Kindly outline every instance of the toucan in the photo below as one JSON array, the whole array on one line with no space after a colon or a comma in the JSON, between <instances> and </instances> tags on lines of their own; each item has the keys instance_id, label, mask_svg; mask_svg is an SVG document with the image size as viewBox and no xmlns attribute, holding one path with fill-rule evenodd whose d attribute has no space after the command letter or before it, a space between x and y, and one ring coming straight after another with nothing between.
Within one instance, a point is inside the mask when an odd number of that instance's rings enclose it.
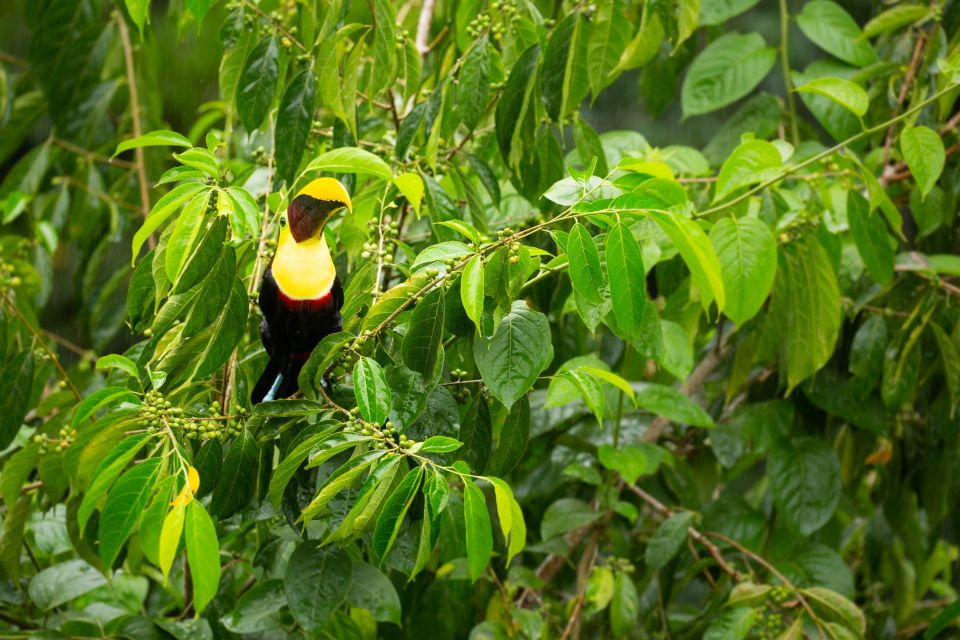
<instances>
[{"instance_id":1,"label":"toucan","mask_svg":"<svg viewBox=\"0 0 960 640\"><path fill-rule=\"evenodd\" d=\"M319 178L309 183L293 199L279 221L280 231L275 255L263 275L258 300L262 313L261 338L269 359L268 365L255 386L251 398L253 404L292 396L298 389L298 374L316 345L326 336L342 329L340 310L343 304L343 290L324 236L324 228L333 216L343 210L352 211L352 203L344 186L334 178Z\"/></svg>"}]
</instances>

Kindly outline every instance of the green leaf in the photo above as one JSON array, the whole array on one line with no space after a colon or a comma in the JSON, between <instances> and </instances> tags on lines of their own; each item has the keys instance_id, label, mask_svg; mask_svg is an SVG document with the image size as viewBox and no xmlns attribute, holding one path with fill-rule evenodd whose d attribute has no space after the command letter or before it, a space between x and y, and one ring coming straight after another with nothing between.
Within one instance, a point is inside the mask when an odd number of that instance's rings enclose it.
<instances>
[{"instance_id":1,"label":"green leaf","mask_svg":"<svg viewBox=\"0 0 960 640\"><path fill-rule=\"evenodd\" d=\"M99 521L99 553L105 567L111 567L119 554L121 548L134 529L141 513L147 505L148 500L156 482L162 460L158 458L150 458L124 473L116 482L109 494Z\"/></svg>"},{"instance_id":2,"label":"green leaf","mask_svg":"<svg viewBox=\"0 0 960 640\"><path fill-rule=\"evenodd\" d=\"M177 186L158 200L152 208L142 227L135 234L132 241L132 261L135 262L141 248L151 234L185 203L202 192L205 198L209 188L197 183L185 183Z\"/></svg>"},{"instance_id":3,"label":"green leaf","mask_svg":"<svg viewBox=\"0 0 960 640\"><path fill-rule=\"evenodd\" d=\"M797 241L781 246L778 278L774 290L774 307L781 315L771 312L774 318L782 317L782 349L785 355L787 373L788 391L823 367L832 355L842 319L839 285L826 252L814 234L808 233Z\"/></svg>"},{"instance_id":4,"label":"green leaf","mask_svg":"<svg viewBox=\"0 0 960 640\"><path fill-rule=\"evenodd\" d=\"M77 518L79 529L82 534L86 528L87 523L100 501L126 466L142 448L145 443L153 436L149 434L141 434L128 437L115 446L106 457L102 460L91 478L77 512ZM4 472L5 476L7 472L6 466Z\"/></svg>"},{"instance_id":5,"label":"green leaf","mask_svg":"<svg viewBox=\"0 0 960 640\"><path fill-rule=\"evenodd\" d=\"M813 0L804 4L801 12L796 18L797 23L803 33L818 46L832 55L854 66L862 67L877 62L877 55L869 43L862 36L860 28L855 21L840 5L828 0Z\"/></svg>"},{"instance_id":6,"label":"green leaf","mask_svg":"<svg viewBox=\"0 0 960 640\"><path fill-rule=\"evenodd\" d=\"M955 601L940 611L929 628L924 632L923 640L934 640L940 632L947 628L950 624L960 616L960 601Z\"/></svg>"},{"instance_id":7,"label":"green leaf","mask_svg":"<svg viewBox=\"0 0 960 640\"><path fill-rule=\"evenodd\" d=\"M714 619L704 634L704 640L744 640L754 626L758 616L756 609L748 607L737 607L726 610Z\"/></svg>"},{"instance_id":8,"label":"green leaf","mask_svg":"<svg viewBox=\"0 0 960 640\"><path fill-rule=\"evenodd\" d=\"M763 37L756 33L746 34L728 33L717 39L700 52L691 64L683 83L681 94L681 101L684 118L711 112L730 104L747 95L760 83L773 67L776 59L776 49L766 47Z\"/></svg>"},{"instance_id":9,"label":"green leaf","mask_svg":"<svg viewBox=\"0 0 960 640\"><path fill-rule=\"evenodd\" d=\"M220 518L227 518L243 508L250 500L255 490L258 467L258 450L255 437L245 428L242 433L234 439L224 460L222 469L210 503L213 514Z\"/></svg>"},{"instance_id":10,"label":"green leaf","mask_svg":"<svg viewBox=\"0 0 960 640\"><path fill-rule=\"evenodd\" d=\"M764 140L748 140L737 147L724 163L719 173L713 202L721 201L738 189L766 181L778 174L782 161L780 153L774 145Z\"/></svg>"},{"instance_id":11,"label":"green leaf","mask_svg":"<svg viewBox=\"0 0 960 640\"><path fill-rule=\"evenodd\" d=\"M443 436L431 436L422 442L418 452L431 452L438 453L455 451L464 445L454 438Z\"/></svg>"},{"instance_id":12,"label":"green leaf","mask_svg":"<svg viewBox=\"0 0 960 640\"><path fill-rule=\"evenodd\" d=\"M125 0L125 4L128 12L132 20L137 27L142 40L143 37L143 30L144 26L149 20L149 10L150 0Z\"/></svg>"},{"instance_id":13,"label":"green leaf","mask_svg":"<svg viewBox=\"0 0 960 640\"><path fill-rule=\"evenodd\" d=\"M176 555L183 530L186 513L187 505L177 504L170 509L163 521L159 539L158 556L158 565L164 577L164 584L166 584L172 565Z\"/></svg>"},{"instance_id":14,"label":"green leaf","mask_svg":"<svg viewBox=\"0 0 960 640\"><path fill-rule=\"evenodd\" d=\"M491 524L483 492L476 485L471 479L464 477L464 517L466 533L466 552L470 577L475 582L485 571L492 555L493 547Z\"/></svg>"},{"instance_id":15,"label":"green leaf","mask_svg":"<svg viewBox=\"0 0 960 640\"><path fill-rule=\"evenodd\" d=\"M30 408L31 392L34 381L35 366L31 351L27 350L10 359L0 371L0 395L4 400L4 411L0 411L0 446L5 448L13 441L21 426L23 420Z\"/></svg>"},{"instance_id":16,"label":"green leaf","mask_svg":"<svg viewBox=\"0 0 960 640\"><path fill-rule=\"evenodd\" d=\"M645 562L653 571L662 568L674 557L683 545L687 538L688 528L692 525L695 515L691 512L684 511L673 515L659 525L647 545L645 552Z\"/></svg>"},{"instance_id":17,"label":"green leaf","mask_svg":"<svg viewBox=\"0 0 960 640\"><path fill-rule=\"evenodd\" d=\"M642 383L635 396L636 405L652 413L666 418L676 423L708 428L715 426L711 417L691 399L672 387L651 383Z\"/></svg>"},{"instance_id":18,"label":"green leaf","mask_svg":"<svg viewBox=\"0 0 960 640\"><path fill-rule=\"evenodd\" d=\"M173 231L168 237L165 254L165 268L168 279L176 287L181 273L194 248L206 226L205 214L207 213L208 201L207 193L201 193L193 198L185 207L176 221Z\"/></svg>"},{"instance_id":19,"label":"green leaf","mask_svg":"<svg viewBox=\"0 0 960 640\"><path fill-rule=\"evenodd\" d=\"M569 273L574 290L583 298L595 304L601 304L603 300L602 292L605 287L599 253L592 237L583 225L577 223L571 228L568 238L566 248L570 264Z\"/></svg>"},{"instance_id":20,"label":"green leaf","mask_svg":"<svg viewBox=\"0 0 960 640\"><path fill-rule=\"evenodd\" d=\"M640 246L625 223L617 223L607 233L605 254L613 311L619 327L631 338L638 336L643 330L645 313L652 313L645 289L645 271Z\"/></svg>"},{"instance_id":21,"label":"green leaf","mask_svg":"<svg viewBox=\"0 0 960 640\"><path fill-rule=\"evenodd\" d=\"M610 617L612 630L616 638L628 637L630 631L635 628L640 611L640 597L629 573L617 572L614 579L613 595L610 606Z\"/></svg>"},{"instance_id":22,"label":"green leaf","mask_svg":"<svg viewBox=\"0 0 960 640\"><path fill-rule=\"evenodd\" d=\"M841 490L840 479L840 463L836 454L830 446L822 441L811 437L807 437L793 441L790 445L777 448L771 453L769 464L769 474L774 501L785 522L792 528L807 536L821 528L831 517L838 504Z\"/></svg>"},{"instance_id":23,"label":"green leaf","mask_svg":"<svg viewBox=\"0 0 960 640\"><path fill-rule=\"evenodd\" d=\"M468 129L474 129L479 125L489 101L489 85L491 48L488 38L485 34L474 43L473 47L468 53L460 70L457 88L457 103L462 121Z\"/></svg>"},{"instance_id":24,"label":"green leaf","mask_svg":"<svg viewBox=\"0 0 960 640\"><path fill-rule=\"evenodd\" d=\"M366 609L374 619L380 622L390 622L397 625L401 625L401 602L393 583L377 568L364 562L354 561L352 565L350 585L346 600L352 608Z\"/></svg>"},{"instance_id":25,"label":"green leaf","mask_svg":"<svg viewBox=\"0 0 960 640\"><path fill-rule=\"evenodd\" d=\"M600 92L612 83L619 74L617 68L621 55L629 43L632 33L632 25L614 3L603 3L598 6L588 44L587 66L592 98L595 101Z\"/></svg>"},{"instance_id":26,"label":"green leaf","mask_svg":"<svg viewBox=\"0 0 960 640\"><path fill-rule=\"evenodd\" d=\"M541 539L546 541L570 531L584 526L596 521L603 515L599 512L594 510L584 501L574 498L561 498L550 505L544 514L541 524Z\"/></svg>"},{"instance_id":27,"label":"green leaf","mask_svg":"<svg viewBox=\"0 0 960 640\"><path fill-rule=\"evenodd\" d=\"M865 90L855 83L838 77L820 77L806 82L795 90L801 92L812 93L824 96L847 109L860 117L865 115L869 107L869 96Z\"/></svg>"},{"instance_id":28,"label":"green leaf","mask_svg":"<svg viewBox=\"0 0 960 640\"><path fill-rule=\"evenodd\" d=\"M304 170L304 174L316 171L326 171L340 173L367 174L379 179L390 181L393 177L390 167L384 160L372 153L356 147L341 147L323 153L312 160Z\"/></svg>"},{"instance_id":29,"label":"green leaf","mask_svg":"<svg viewBox=\"0 0 960 640\"><path fill-rule=\"evenodd\" d=\"M391 391L387 383L383 370L375 360L366 357L362 357L357 360L353 370L353 383L355 396L360 413L365 421L375 424L383 424L386 420L391 408Z\"/></svg>"},{"instance_id":30,"label":"green leaf","mask_svg":"<svg viewBox=\"0 0 960 640\"><path fill-rule=\"evenodd\" d=\"M414 209L415 213L419 216L421 211L421 205L424 193L424 184L422 178L416 173L412 172L408 172L399 175L392 179L394 184Z\"/></svg>"},{"instance_id":31,"label":"green leaf","mask_svg":"<svg viewBox=\"0 0 960 640\"><path fill-rule=\"evenodd\" d=\"M396 15L392 0L372 0L371 5L374 27L374 44L372 73L371 94L375 96L385 88L394 83L397 72L397 54Z\"/></svg>"},{"instance_id":32,"label":"green leaf","mask_svg":"<svg viewBox=\"0 0 960 640\"><path fill-rule=\"evenodd\" d=\"M867 626L866 619L862 611L852 602L843 596L833 591L820 587L814 587L801 590L815 612L829 620L835 620L851 631L859 638L865 637Z\"/></svg>"},{"instance_id":33,"label":"green leaf","mask_svg":"<svg viewBox=\"0 0 960 640\"><path fill-rule=\"evenodd\" d=\"M587 53L586 49L589 23L582 19L580 12L571 12L555 27L545 49L543 67L541 74L541 93L548 115L555 121L562 123L571 110L577 108L589 90L586 61Z\"/></svg>"},{"instance_id":34,"label":"green leaf","mask_svg":"<svg viewBox=\"0 0 960 640\"><path fill-rule=\"evenodd\" d=\"M495 115L495 124L498 143L503 159L510 168L516 168L522 155L520 136L530 105L530 97L534 87L533 80L535 76L540 56L540 47L534 44L524 51L517 59L508 77L502 94L497 103Z\"/></svg>"},{"instance_id":35,"label":"green leaf","mask_svg":"<svg viewBox=\"0 0 960 640\"><path fill-rule=\"evenodd\" d=\"M651 211L646 214L653 219L676 247L692 275L693 282L699 291L701 304L705 311L709 309L711 302L716 301L718 311L725 310L726 296L722 275L721 266L708 237L701 227L694 221L681 215L673 215L655 211Z\"/></svg>"},{"instance_id":36,"label":"green leaf","mask_svg":"<svg viewBox=\"0 0 960 640\"><path fill-rule=\"evenodd\" d=\"M904 26L925 21L933 15L931 7L918 4L897 4L879 14L866 23L863 29L862 38L872 38L878 35L899 29Z\"/></svg>"},{"instance_id":37,"label":"green leaf","mask_svg":"<svg viewBox=\"0 0 960 640\"><path fill-rule=\"evenodd\" d=\"M296 548L287 563L284 578L284 589L290 610L299 625L309 631L317 630L327 623L332 615L347 601L352 581L353 563L344 551L334 548L319 550L316 541L305 541Z\"/></svg>"},{"instance_id":38,"label":"green leaf","mask_svg":"<svg viewBox=\"0 0 960 640\"><path fill-rule=\"evenodd\" d=\"M482 325L481 321L484 304L484 279L483 260L481 255L477 254L470 259L464 268L461 279L460 287L461 299L466 314L476 325L478 334L482 335Z\"/></svg>"},{"instance_id":39,"label":"green leaf","mask_svg":"<svg viewBox=\"0 0 960 640\"><path fill-rule=\"evenodd\" d=\"M908 126L903 129L900 138L900 147L907 165L914 177L921 193L925 196L930 193L943 171L945 164L945 152L943 143L939 135L930 128L923 126Z\"/></svg>"},{"instance_id":40,"label":"green leaf","mask_svg":"<svg viewBox=\"0 0 960 640\"><path fill-rule=\"evenodd\" d=\"M190 577L193 583L193 608L200 615L216 594L220 584L220 542L217 538L217 532L210 515L197 500L193 500L187 506L186 523L184 527L184 537L187 549L187 561L190 565Z\"/></svg>"},{"instance_id":41,"label":"green leaf","mask_svg":"<svg viewBox=\"0 0 960 640\"><path fill-rule=\"evenodd\" d=\"M180 134L173 131L165 130L156 130L128 140L119 143L112 157L114 157L126 151L137 148L155 146L175 146L192 147L190 140Z\"/></svg>"},{"instance_id":42,"label":"green leaf","mask_svg":"<svg viewBox=\"0 0 960 640\"><path fill-rule=\"evenodd\" d=\"M135 364L127 357L117 354L108 354L97 359L95 367L97 371L106 371L112 369L118 369L126 373L135 379L139 377L139 373Z\"/></svg>"},{"instance_id":43,"label":"green leaf","mask_svg":"<svg viewBox=\"0 0 960 640\"><path fill-rule=\"evenodd\" d=\"M857 190L849 190L847 198L847 216L851 235L859 253L872 277L880 284L888 284L893 277L896 255L894 246L879 213L875 214L871 213L866 199Z\"/></svg>"},{"instance_id":44,"label":"green leaf","mask_svg":"<svg viewBox=\"0 0 960 640\"><path fill-rule=\"evenodd\" d=\"M514 404L499 429L496 446L486 466L487 472L499 477L506 477L522 459L527 449L530 433L530 404L527 397L523 397Z\"/></svg>"},{"instance_id":45,"label":"green leaf","mask_svg":"<svg viewBox=\"0 0 960 640\"><path fill-rule=\"evenodd\" d=\"M411 370L419 373L429 380L434 379L434 368L440 356L441 343L443 334L445 305L443 289L438 287L424 296L422 300L415 306L407 333L404 337L401 350L404 364Z\"/></svg>"},{"instance_id":46,"label":"green leaf","mask_svg":"<svg viewBox=\"0 0 960 640\"><path fill-rule=\"evenodd\" d=\"M28 593L30 602L44 611L50 611L108 583L100 572L83 560L74 559L51 565L39 572L30 579Z\"/></svg>"},{"instance_id":47,"label":"green leaf","mask_svg":"<svg viewBox=\"0 0 960 640\"><path fill-rule=\"evenodd\" d=\"M200 378L210 375L228 361L234 349L242 338L245 330L249 306L249 298L240 279L234 279L226 303L221 312L210 326L209 333L202 332L194 336L196 342L201 342L202 347L197 356L198 364L193 376Z\"/></svg>"},{"instance_id":48,"label":"green leaf","mask_svg":"<svg viewBox=\"0 0 960 640\"><path fill-rule=\"evenodd\" d=\"M277 171L288 184L292 184L301 160L313 120L314 98L316 91L316 75L311 68L307 68L300 72L291 82L281 99L277 115L274 140L274 149Z\"/></svg>"},{"instance_id":49,"label":"green leaf","mask_svg":"<svg viewBox=\"0 0 960 640\"><path fill-rule=\"evenodd\" d=\"M526 526L521 509L509 485L501 479L496 477L488 477L487 479L494 487L498 518L508 551L507 564L526 546Z\"/></svg>"},{"instance_id":50,"label":"green leaf","mask_svg":"<svg viewBox=\"0 0 960 640\"><path fill-rule=\"evenodd\" d=\"M277 466L271 477L268 489L268 497L275 508L279 507L286 487L290 480L310 454L323 445L334 445L328 429L309 436L290 451ZM324 446L327 451L334 450L334 454L365 440L358 437L356 440L349 439L347 434L343 434L343 448L336 446Z\"/></svg>"},{"instance_id":51,"label":"green leaf","mask_svg":"<svg viewBox=\"0 0 960 640\"><path fill-rule=\"evenodd\" d=\"M268 113L276 91L279 78L279 50L276 38L272 32L260 40L248 54L237 87L237 110L244 128L249 132L255 131L261 124Z\"/></svg>"},{"instance_id":52,"label":"green leaf","mask_svg":"<svg viewBox=\"0 0 960 640\"><path fill-rule=\"evenodd\" d=\"M473 250L463 242L455 241L447 241L436 244L430 245L420 253L414 261L412 266L415 268L422 265L450 260L454 260L472 254Z\"/></svg>"},{"instance_id":53,"label":"green leaf","mask_svg":"<svg viewBox=\"0 0 960 640\"><path fill-rule=\"evenodd\" d=\"M492 428L490 412L485 399L478 395L467 408L460 425L459 438L464 445L459 451L456 457L466 462L469 467L477 473L482 472L487 465L492 447Z\"/></svg>"},{"instance_id":54,"label":"green leaf","mask_svg":"<svg viewBox=\"0 0 960 640\"><path fill-rule=\"evenodd\" d=\"M549 320L541 313L530 309L524 301L515 301L511 306L510 312L502 318L494 336L476 339L474 343L474 357L483 379L495 397L505 406L509 408L532 387L540 373L549 365L553 358L553 348Z\"/></svg>"},{"instance_id":55,"label":"green leaf","mask_svg":"<svg viewBox=\"0 0 960 640\"><path fill-rule=\"evenodd\" d=\"M78 428L86 420L93 417L97 411L105 407L125 402L136 404L140 404L138 398L128 389L124 387L106 387L98 390L85 398L76 408L71 424L72 428Z\"/></svg>"},{"instance_id":56,"label":"green leaf","mask_svg":"<svg viewBox=\"0 0 960 640\"><path fill-rule=\"evenodd\" d=\"M228 631L238 634L249 634L273 631L280 627L283 623L282 615L279 611L285 607L287 603L283 588L283 581L279 579L272 579L264 581L259 581L248 591L239 597L232 611L220 620Z\"/></svg>"},{"instance_id":57,"label":"green leaf","mask_svg":"<svg viewBox=\"0 0 960 640\"><path fill-rule=\"evenodd\" d=\"M699 24L702 26L708 26L721 25L729 19L745 12L757 4L759 0L701 0L700 7Z\"/></svg>"},{"instance_id":58,"label":"green leaf","mask_svg":"<svg viewBox=\"0 0 960 640\"><path fill-rule=\"evenodd\" d=\"M373 550L381 558L381 564L385 561L385 557L393 545L402 524L404 518L420 486L424 470L423 466L418 466L408 472L387 500L377 521L373 536L372 543Z\"/></svg>"},{"instance_id":59,"label":"green leaf","mask_svg":"<svg viewBox=\"0 0 960 640\"><path fill-rule=\"evenodd\" d=\"M777 255L776 242L772 232L766 224L757 218L748 217L738 218L722 218L711 230L710 239L719 261L726 297L724 312L737 326L741 326L758 312L772 289L777 269Z\"/></svg>"},{"instance_id":60,"label":"green leaf","mask_svg":"<svg viewBox=\"0 0 960 640\"><path fill-rule=\"evenodd\" d=\"M604 467L618 472L626 483L631 484L636 482L639 477L653 472L660 463L656 460L651 460L648 454L650 445L622 445L616 448L610 445L602 445L598 452L599 460Z\"/></svg>"}]
</instances>

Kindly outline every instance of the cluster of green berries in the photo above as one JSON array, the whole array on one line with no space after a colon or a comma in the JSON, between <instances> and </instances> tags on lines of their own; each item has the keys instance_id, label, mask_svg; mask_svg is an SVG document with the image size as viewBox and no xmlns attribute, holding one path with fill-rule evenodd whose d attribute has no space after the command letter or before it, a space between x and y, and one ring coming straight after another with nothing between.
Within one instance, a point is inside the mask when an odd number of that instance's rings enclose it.
<instances>
[{"instance_id":1,"label":"cluster of green berries","mask_svg":"<svg viewBox=\"0 0 960 640\"><path fill-rule=\"evenodd\" d=\"M147 431L153 433L169 428L174 431L182 433L187 439L198 439L203 441L216 439L223 440L230 436L239 434L243 427L240 419L221 416L221 403L214 401L209 407L210 418L198 418L186 416L182 408L175 406L158 391L150 390L144 396L144 405L140 412L141 417L146 424ZM241 419L245 416L246 410L238 407L238 413Z\"/></svg>"},{"instance_id":2,"label":"cluster of green berries","mask_svg":"<svg viewBox=\"0 0 960 640\"><path fill-rule=\"evenodd\" d=\"M610 556L605 559L603 564L612 571L617 572L631 574L635 572L635 565L627 559L615 556Z\"/></svg>"},{"instance_id":3,"label":"cluster of green berries","mask_svg":"<svg viewBox=\"0 0 960 640\"><path fill-rule=\"evenodd\" d=\"M396 33L395 40L395 46L398 51L402 51L405 47L405 45L410 36L409 32L406 30L401 30Z\"/></svg>"},{"instance_id":4,"label":"cluster of green berries","mask_svg":"<svg viewBox=\"0 0 960 640\"><path fill-rule=\"evenodd\" d=\"M467 401L472 395L472 391L465 385L456 385L451 393L456 400L461 401ZM452 381L460 381L469 376L468 372L461 369L454 369L450 371L450 376Z\"/></svg>"},{"instance_id":5,"label":"cluster of green berries","mask_svg":"<svg viewBox=\"0 0 960 640\"><path fill-rule=\"evenodd\" d=\"M61 452L67 449L77 435L77 430L69 426L64 426L59 431L57 439L49 437L44 434L37 434L33 436L33 442L38 445L38 450L40 454L44 454L52 452Z\"/></svg>"},{"instance_id":6,"label":"cluster of green berries","mask_svg":"<svg viewBox=\"0 0 960 640\"><path fill-rule=\"evenodd\" d=\"M269 162L269 155L263 146L259 146L252 153L254 162L261 166L267 166Z\"/></svg>"},{"instance_id":7,"label":"cluster of green berries","mask_svg":"<svg viewBox=\"0 0 960 640\"><path fill-rule=\"evenodd\" d=\"M20 286L22 283L22 279L16 275L16 271L14 265L7 263L0 263L0 291Z\"/></svg>"},{"instance_id":8,"label":"cluster of green berries","mask_svg":"<svg viewBox=\"0 0 960 640\"><path fill-rule=\"evenodd\" d=\"M376 257L386 263L392 263L396 241L399 234L399 222L395 220L389 215L385 215L381 223L374 219L367 222L372 234L379 227L379 232L382 237L382 242L369 241L363 245L363 249L361 253L361 258L366 259Z\"/></svg>"},{"instance_id":9,"label":"cluster of green berries","mask_svg":"<svg viewBox=\"0 0 960 640\"><path fill-rule=\"evenodd\" d=\"M487 29L491 26L492 20L490 14L486 12L481 12L468 24L466 31L467 35L472 38L477 38Z\"/></svg>"},{"instance_id":10,"label":"cluster of green berries","mask_svg":"<svg viewBox=\"0 0 960 640\"><path fill-rule=\"evenodd\" d=\"M350 411L352 418L343 428L344 433L356 433L360 435L374 438L374 448L378 449L395 448L407 449L415 445L416 441L399 432L390 420L386 421L382 427L365 421L360 415L359 408L355 407Z\"/></svg>"},{"instance_id":11,"label":"cluster of green berries","mask_svg":"<svg viewBox=\"0 0 960 640\"><path fill-rule=\"evenodd\" d=\"M790 589L784 586L779 586L772 589L769 593L769 598L761 605L754 608L757 622L754 626L754 630L758 637L765 639L771 639L780 637L785 627L782 605L790 596Z\"/></svg>"}]
</instances>

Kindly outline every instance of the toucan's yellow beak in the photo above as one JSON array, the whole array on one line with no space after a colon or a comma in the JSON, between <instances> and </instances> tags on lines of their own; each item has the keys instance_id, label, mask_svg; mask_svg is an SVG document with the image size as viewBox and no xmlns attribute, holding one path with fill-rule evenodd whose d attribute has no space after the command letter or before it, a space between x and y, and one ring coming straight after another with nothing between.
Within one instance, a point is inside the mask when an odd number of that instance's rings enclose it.
<instances>
[{"instance_id":1,"label":"toucan's yellow beak","mask_svg":"<svg viewBox=\"0 0 960 640\"><path fill-rule=\"evenodd\" d=\"M287 210L287 215L291 233L295 241L300 242L321 234L326 224L338 210L345 209L352 212L352 203L349 195L343 185L335 179L326 177L314 180L304 187L291 202Z\"/></svg>"}]
</instances>

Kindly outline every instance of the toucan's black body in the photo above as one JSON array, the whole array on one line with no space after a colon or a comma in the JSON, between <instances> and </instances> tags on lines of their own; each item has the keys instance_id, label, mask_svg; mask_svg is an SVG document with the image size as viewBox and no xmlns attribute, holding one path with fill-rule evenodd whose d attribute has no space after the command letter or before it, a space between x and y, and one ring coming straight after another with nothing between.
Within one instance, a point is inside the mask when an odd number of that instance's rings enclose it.
<instances>
[{"instance_id":1,"label":"toucan's black body","mask_svg":"<svg viewBox=\"0 0 960 640\"><path fill-rule=\"evenodd\" d=\"M326 177L313 180L292 199L285 214L279 218L280 232L276 254L262 277L258 306L262 309L261 338L270 360L251 394L252 404L292 396L298 389L299 373L315 347L326 336L342 329L340 310L344 301L343 290L323 235L325 225L337 211L352 210L350 198L343 185L333 178Z\"/></svg>"},{"instance_id":2,"label":"toucan's black body","mask_svg":"<svg viewBox=\"0 0 960 640\"><path fill-rule=\"evenodd\" d=\"M282 374L279 386L275 389L271 399L288 397L298 390L297 376L315 346L326 336L342 329L340 310L343 304L343 291L339 278L335 279L333 286L326 296L313 300L292 300L279 289L270 266L264 274L259 297L259 305L263 315L261 326L261 338L270 360L266 369L255 386L251 399L254 404L264 401L276 381L278 374Z\"/></svg>"}]
</instances>

